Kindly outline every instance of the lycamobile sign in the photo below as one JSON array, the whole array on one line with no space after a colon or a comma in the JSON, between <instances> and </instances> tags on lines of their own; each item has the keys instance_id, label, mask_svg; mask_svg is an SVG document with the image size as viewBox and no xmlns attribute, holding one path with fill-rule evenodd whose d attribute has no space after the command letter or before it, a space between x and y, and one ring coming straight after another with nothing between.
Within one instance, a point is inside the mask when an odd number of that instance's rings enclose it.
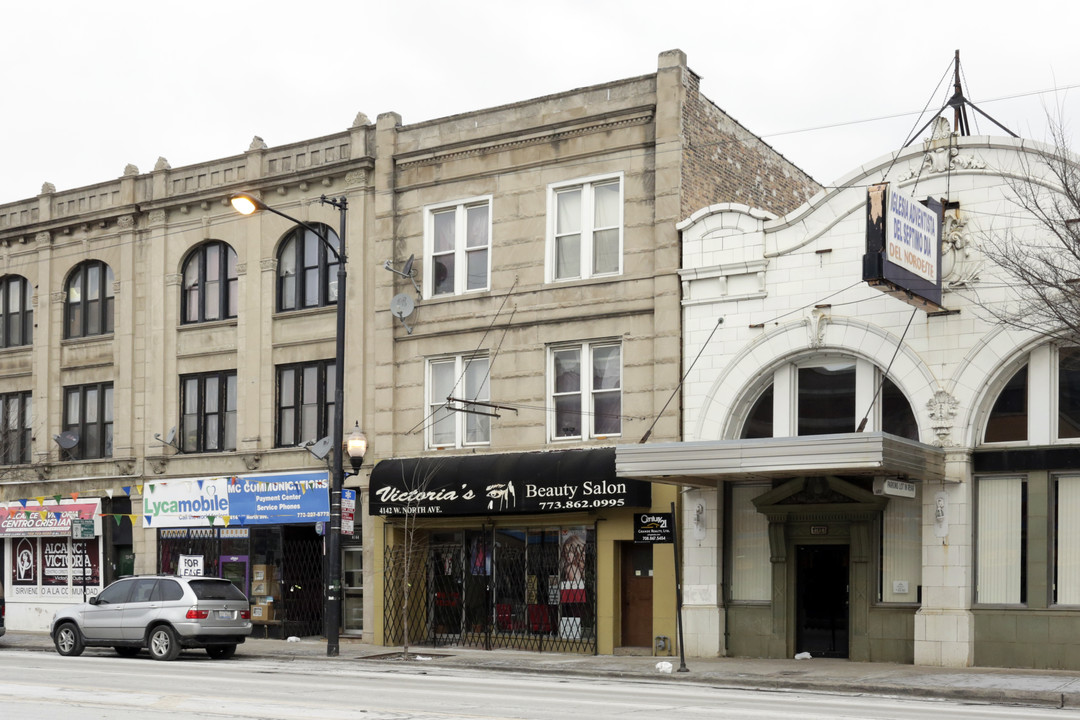
<instances>
[{"instance_id":1,"label":"lycamobile sign","mask_svg":"<svg viewBox=\"0 0 1080 720\"><path fill-rule=\"evenodd\" d=\"M297 472L287 473L192 478L144 484L143 526L156 528L264 524L286 524L308 522L324 522L329 520L328 476L326 472Z\"/></svg>"}]
</instances>

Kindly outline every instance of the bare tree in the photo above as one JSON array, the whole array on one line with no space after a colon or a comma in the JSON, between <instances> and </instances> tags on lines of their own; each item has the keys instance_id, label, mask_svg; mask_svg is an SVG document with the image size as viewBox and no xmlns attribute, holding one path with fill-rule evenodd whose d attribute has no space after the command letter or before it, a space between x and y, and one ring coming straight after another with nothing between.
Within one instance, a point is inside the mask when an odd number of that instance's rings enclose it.
<instances>
[{"instance_id":1,"label":"bare tree","mask_svg":"<svg viewBox=\"0 0 1080 720\"><path fill-rule=\"evenodd\" d=\"M975 300L981 308L1000 323L1069 342L1080 342L1080 166L1068 143L1068 135L1064 121L1049 118L1051 141L1048 147L1034 149L1034 161L1022 161L1019 175L1007 181L1017 208L1034 220L1034 226L1014 224L1002 231L986 229L979 235L980 251L987 261L1004 271L1013 297L1004 303Z\"/></svg>"},{"instance_id":2,"label":"bare tree","mask_svg":"<svg viewBox=\"0 0 1080 720\"><path fill-rule=\"evenodd\" d=\"M424 526L422 508L430 504L425 499L441 463L417 461L409 473L402 464L402 500L399 505L401 518L400 525L394 524L401 531L400 540L389 555L388 561L396 567L389 569L391 577L399 583L398 589L402 624L402 645L404 659L410 659L412 607L414 584L420 587L426 587L428 579L417 574L426 572L427 564L424 560L428 553L426 538L419 532Z\"/></svg>"}]
</instances>

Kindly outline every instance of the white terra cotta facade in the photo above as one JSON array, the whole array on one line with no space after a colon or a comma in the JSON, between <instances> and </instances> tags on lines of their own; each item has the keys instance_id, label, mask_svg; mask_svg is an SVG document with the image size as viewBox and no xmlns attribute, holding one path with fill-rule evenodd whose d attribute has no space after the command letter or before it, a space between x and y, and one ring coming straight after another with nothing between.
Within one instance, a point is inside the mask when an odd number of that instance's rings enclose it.
<instances>
[{"instance_id":1,"label":"white terra cotta facade","mask_svg":"<svg viewBox=\"0 0 1080 720\"><path fill-rule=\"evenodd\" d=\"M684 443L619 447L618 472L625 477L665 477L689 486L683 496L685 629L689 654L788 657L815 644L823 613L838 616L824 655L945 666L1080 667L1074 646L1080 626L1073 576L1080 545L1067 523L1076 487L1076 438L1072 428L1073 354L1036 334L997 325L977 303L1002 303L1010 291L1000 272L979 250L988 238L1037 243L1047 232L1013 199L1016 185L1034 183L1050 196L1058 192L1041 157L1052 148L1013 138L956 136L940 118L931 139L864 164L783 218L740 205L713 205L683 221ZM869 187L885 181L913 200L943 200L942 313L915 308L863 282ZM873 494L874 478L899 476L915 485L916 498ZM814 435L809 423L820 415L830 435ZM839 548L830 577L827 559L814 553ZM846 410L834 412L835 394L843 395ZM833 608L815 607L832 592ZM895 433L911 438L890 448ZM817 395L802 384L821 383Z\"/></svg>"}]
</instances>

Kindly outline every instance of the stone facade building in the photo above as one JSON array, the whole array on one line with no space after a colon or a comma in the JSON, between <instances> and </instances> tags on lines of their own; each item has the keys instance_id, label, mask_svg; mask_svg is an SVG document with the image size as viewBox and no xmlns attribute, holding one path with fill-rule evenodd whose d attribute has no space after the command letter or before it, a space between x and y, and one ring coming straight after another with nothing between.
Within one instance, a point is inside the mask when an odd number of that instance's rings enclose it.
<instances>
[{"instance_id":1,"label":"stone facade building","mask_svg":"<svg viewBox=\"0 0 1080 720\"><path fill-rule=\"evenodd\" d=\"M5 331L0 353L0 400L7 423L0 496L9 627L43 629L52 609L126 572L175 571L188 562L237 581L254 599L261 633L318 634L322 620L322 537L327 469L310 444L331 434L335 385L344 385L344 418L365 428L371 443L363 468L346 483L358 491L358 531L343 544L344 632L380 642L401 641L396 557L407 557L427 573L410 605L421 610L410 634L413 642L469 641L609 652L619 646L648 646L675 635L672 554L632 543L635 514L664 512L678 499L676 486L625 482L614 475L614 444L648 434L655 440L680 440L680 242L674 224L694 208L721 202L748 203L781 215L804 203L817 184L705 98L681 51L661 53L657 73L413 125L388 112L372 122L362 115L344 132L272 149L257 137L244 154L175 169L163 159L147 174L129 166L120 179L0 205L0 273ZM444 480L484 483L481 507L432 510L412 535L401 520L421 515L389 483L407 467L425 492ZM336 243L339 217L319 196L348 201L346 366L335 368L336 262L322 241L294 218ZM280 213L240 217L227 202L236 191L251 191ZM92 540L69 540L75 520L92 520Z\"/></svg>"}]
</instances>

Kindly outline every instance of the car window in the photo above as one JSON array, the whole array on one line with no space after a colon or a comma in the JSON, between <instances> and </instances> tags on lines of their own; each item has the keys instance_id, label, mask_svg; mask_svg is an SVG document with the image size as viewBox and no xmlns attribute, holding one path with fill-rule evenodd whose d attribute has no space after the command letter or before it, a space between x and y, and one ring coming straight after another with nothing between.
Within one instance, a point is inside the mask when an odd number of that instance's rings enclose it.
<instances>
[{"instance_id":1,"label":"car window","mask_svg":"<svg viewBox=\"0 0 1080 720\"><path fill-rule=\"evenodd\" d=\"M155 601L173 601L182 599L183 595L183 589L181 585L174 580L168 579L160 579L156 584L152 598Z\"/></svg>"},{"instance_id":2,"label":"car window","mask_svg":"<svg viewBox=\"0 0 1080 720\"><path fill-rule=\"evenodd\" d=\"M144 578L135 580L133 584L133 589L130 597L129 602L146 602L150 601L157 581L155 578Z\"/></svg>"},{"instance_id":3,"label":"car window","mask_svg":"<svg viewBox=\"0 0 1080 720\"><path fill-rule=\"evenodd\" d=\"M191 580L189 583L197 599L202 600L247 600L246 596L229 581L224 579L201 579L199 580Z\"/></svg>"},{"instance_id":4,"label":"car window","mask_svg":"<svg viewBox=\"0 0 1080 720\"><path fill-rule=\"evenodd\" d=\"M114 604L126 602L126 601L135 582L130 579L118 581L104 589L97 597L99 604Z\"/></svg>"}]
</instances>

